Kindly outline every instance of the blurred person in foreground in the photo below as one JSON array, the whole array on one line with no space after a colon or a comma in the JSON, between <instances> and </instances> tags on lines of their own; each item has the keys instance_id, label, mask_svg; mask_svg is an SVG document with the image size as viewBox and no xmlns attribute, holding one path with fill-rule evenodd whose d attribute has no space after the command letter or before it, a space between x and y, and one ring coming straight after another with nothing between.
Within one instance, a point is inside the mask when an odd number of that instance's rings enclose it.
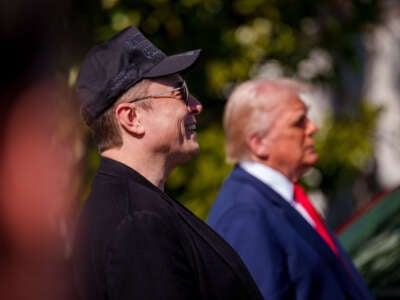
<instances>
[{"instance_id":1,"label":"blurred person in foreground","mask_svg":"<svg viewBox=\"0 0 400 300\"><path fill-rule=\"evenodd\" d=\"M81 140L82 127L77 116L77 107L70 89L67 84L63 67L67 62L67 58L61 54L57 45L63 45L63 50L69 50L64 35L65 19L67 15L68 0L55 1L47 0L16 0L0 2L0 32L2 56L2 67L0 77L0 283L0 299L15 300L65 300L76 299L71 287L69 263L70 253L70 226L73 222L72 211L77 203L80 185L79 175L81 154L83 154Z\"/></svg>"},{"instance_id":2,"label":"blurred person in foreground","mask_svg":"<svg viewBox=\"0 0 400 300\"><path fill-rule=\"evenodd\" d=\"M228 161L236 164L230 175L225 181L208 216L208 223L232 245L242 258L256 282L265 299L329 300L350 299L372 299L371 295L351 261L316 211L298 183L303 173L317 162L318 157L315 151L313 135L317 132L317 126L307 117L307 108L301 97L310 90L309 86L290 79L278 79L272 80L260 79L245 82L236 87L227 102L224 114L224 127L226 135L226 153Z\"/></svg>"},{"instance_id":3,"label":"blurred person in foreground","mask_svg":"<svg viewBox=\"0 0 400 300\"><path fill-rule=\"evenodd\" d=\"M64 300L75 299L71 286L69 263L70 253L70 225L72 221L72 211L77 202L78 192L77 180L79 172L79 155L75 150L79 148L81 127L77 126L76 113L71 115L74 110L68 103L70 94L64 85L53 80L43 78L19 90L7 107L1 106L7 110L2 121L2 127L0 155L0 291L0 299ZM0 99L9 102L13 91L9 90L0 95Z\"/></svg>"},{"instance_id":4,"label":"blurred person in foreground","mask_svg":"<svg viewBox=\"0 0 400 300\"><path fill-rule=\"evenodd\" d=\"M175 167L187 161L200 150L196 138L196 117L202 110L202 104L189 93L185 82L179 73L190 68L199 57L200 49L168 56L156 47L135 27L128 27L104 43L93 47L87 55L81 67L76 86L81 102L82 115L94 134L101 157L100 165L92 184L91 192L84 204L80 219L75 247L76 259L76 282L82 299L147 299L263 299L254 282L237 253L212 229L164 192L164 186L168 176Z\"/></svg>"}]
</instances>

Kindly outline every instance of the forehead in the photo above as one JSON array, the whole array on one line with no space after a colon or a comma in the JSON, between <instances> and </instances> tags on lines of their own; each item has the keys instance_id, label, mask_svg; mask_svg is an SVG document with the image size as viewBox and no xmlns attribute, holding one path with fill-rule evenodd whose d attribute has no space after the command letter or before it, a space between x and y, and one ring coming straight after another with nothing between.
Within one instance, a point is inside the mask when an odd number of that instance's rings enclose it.
<instances>
[{"instance_id":1,"label":"forehead","mask_svg":"<svg viewBox=\"0 0 400 300\"><path fill-rule=\"evenodd\" d=\"M284 89L276 89L270 93L266 93L259 99L262 109L266 111L275 112L280 114L291 113L302 110L303 111L307 110L306 106L300 97L296 90Z\"/></svg>"},{"instance_id":2,"label":"forehead","mask_svg":"<svg viewBox=\"0 0 400 300\"><path fill-rule=\"evenodd\" d=\"M282 101L280 106L281 110L288 112L305 112L307 111L307 107L303 101L297 96L293 97L291 97L286 99L283 101Z\"/></svg>"}]
</instances>

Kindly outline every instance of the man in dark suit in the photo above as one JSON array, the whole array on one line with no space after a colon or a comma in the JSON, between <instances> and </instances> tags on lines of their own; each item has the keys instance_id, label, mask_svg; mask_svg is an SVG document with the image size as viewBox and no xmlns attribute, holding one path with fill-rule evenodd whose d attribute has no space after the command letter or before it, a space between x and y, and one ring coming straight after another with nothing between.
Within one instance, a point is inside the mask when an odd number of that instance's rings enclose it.
<instances>
[{"instance_id":1,"label":"man in dark suit","mask_svg":"<svg viewBox=\"0 0 400 300\"><path fill-rule=\"evenodd\" d=\"M297 182L305 171L317 162L318 157L315 151L313 136L317 131L317 127L307 116L307 107L301 99L309 88L298 82L286 79L267 80L262 79L248 81L236 87L227 102L224 114L224 126L226 134L226 152L228 160L236 164L230 175L225 181L208 217L208 223L232 245L242 258L255 280L265 299L327 300L352 299L371 299L372 297L365 284L348 257L308 200L306 195Z\"/></svg>"},{"instance_id":2,"label":"man in dark suit","mask_svg":"<svg viewBox=\"0 0 400 300\"><path fill-rule=\"evenodd\" d=\"M85 203L80 218L74 252L76 283L82 299L147 299L263 299L255 283L238 255L225 241L208 226L164 192L164 184L171 171L178 165L185 162L198 152L199 148L196 138L196 115L202 111L201 103L190 95L185 83L179 73L193 66L201 51L195 50L167 57L134 27L129 27L102 44L92 48L83 62L76 85L81 102L82 115L94 134L101 156L100 166L94 179L91 192Z\"/></svg>"}]
</instances>

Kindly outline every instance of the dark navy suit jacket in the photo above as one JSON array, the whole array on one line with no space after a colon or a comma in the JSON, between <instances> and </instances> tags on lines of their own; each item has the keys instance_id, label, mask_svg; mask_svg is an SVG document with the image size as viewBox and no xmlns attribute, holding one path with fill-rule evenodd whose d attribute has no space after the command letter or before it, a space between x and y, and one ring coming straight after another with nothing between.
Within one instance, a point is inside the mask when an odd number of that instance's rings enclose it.
<instances>
[{"instance_id":1,"label":"dark navy suit jacket","mask_svg":"<svg viewBox=\"0 0 400 300\"><path fill-rule=\"evenodd\" d=\"M363 280L355 269L349 258L335 238L333 238L340 253L340 259L333 253L324 241L309 223L284 199L268 186L237 166L225 181L208 217L208 223L230 243L241 256L254 278L265 299L330 300L353 299L367 300L373 298Z\"/></svg>"}]
</instances>

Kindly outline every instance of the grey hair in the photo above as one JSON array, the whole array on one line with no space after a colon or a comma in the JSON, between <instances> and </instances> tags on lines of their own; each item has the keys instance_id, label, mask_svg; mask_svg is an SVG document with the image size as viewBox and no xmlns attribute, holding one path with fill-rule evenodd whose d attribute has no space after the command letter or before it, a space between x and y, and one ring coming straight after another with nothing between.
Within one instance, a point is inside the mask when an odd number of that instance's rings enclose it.
<instances>
[{"instance_id":1,"label":"grey hair","mask_svg":"<svg viewBox=\"0 0 400 300\"><path fill-rule=\"evenodd\" d=\"M301 100L302 94L311 90L311 86L296 80L287 78L281 78L277 79L254 79L246 81L238 85L234 88L227 101L224 112L223 123L226 137L225 142L226 160L231 163L236 163L244 159L248 158L249 154L246 138L250 133L263 134L267 133L279 115L278 105L285 99L284 95L291 94L296 94ZM262 116L262 123L260 121Z\"/></svg>"}]
</instances>

